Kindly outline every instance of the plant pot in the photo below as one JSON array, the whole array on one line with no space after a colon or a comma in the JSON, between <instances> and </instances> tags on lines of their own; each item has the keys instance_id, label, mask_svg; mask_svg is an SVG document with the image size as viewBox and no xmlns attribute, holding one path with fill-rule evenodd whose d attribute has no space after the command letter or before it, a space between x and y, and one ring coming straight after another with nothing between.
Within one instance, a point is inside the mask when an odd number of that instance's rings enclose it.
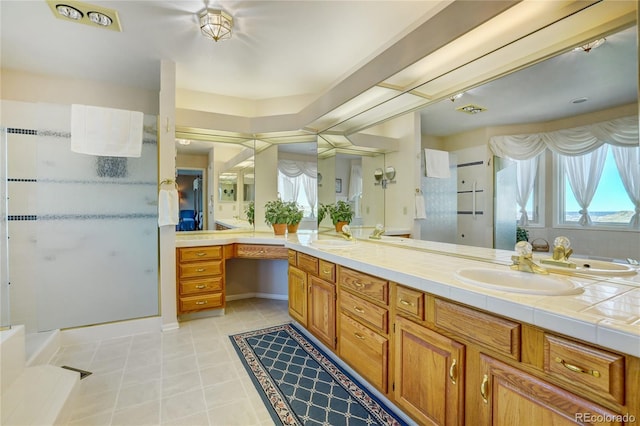
<instances>
[{"instance_id":1,"label":"plant pot","mask_svg":"<svg viewBox=\"0 0 640 426\"><path fill-rule=\"evenodd\" d=\"M287 224L283 223L281 224L272 224L272 225L274 232L275 235L285 235L287 228Z\"/></svg>"},{"instance_id":2,"label":"plant pot","mask_svg":"<svg viewBox=\"0 0 640 426\"><path fill-rule=\"evenodd\" d=\"M337 232L342 232L342 229L344 225L348 225L349 222L345 221L340 221L335 224L336 233Z\"/></svg>"},{"instance_id":3,"label":"plant pot","mask_svg":"<svg viewBox=\"0 0 640 426\"><path fill-rule=\"evenodd\" d=\"M287 226L287 230L289 234L296 233L298 229L299 225L299 223L295 223L297 224L288 224Z\"/></svg>"}]
</instances>

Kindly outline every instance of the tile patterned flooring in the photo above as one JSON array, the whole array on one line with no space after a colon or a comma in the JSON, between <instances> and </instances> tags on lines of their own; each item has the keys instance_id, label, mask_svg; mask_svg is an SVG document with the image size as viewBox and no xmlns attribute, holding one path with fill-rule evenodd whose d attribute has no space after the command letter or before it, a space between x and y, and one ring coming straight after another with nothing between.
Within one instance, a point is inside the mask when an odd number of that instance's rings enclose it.
<instances>
[{"instance_id":1,"label":"tile patterned flooring","mask_svg":"<svg viewBox=\"0 0 640 426\"><path fill-rule=\"evenodd\" d=\"M228 335L279 324L290 321L286 301L262 299L247 299L227 302L226 315L182 322L179 330L143 334L101 341L89 344L62 347L51 362L56 365L67 365L94 373L80 382L80 390L73 404L69 426L116 425L130 426L153 425L201 426L208 425L272 425L273 422L229 340Z\"/></svg>"}]
</instances>

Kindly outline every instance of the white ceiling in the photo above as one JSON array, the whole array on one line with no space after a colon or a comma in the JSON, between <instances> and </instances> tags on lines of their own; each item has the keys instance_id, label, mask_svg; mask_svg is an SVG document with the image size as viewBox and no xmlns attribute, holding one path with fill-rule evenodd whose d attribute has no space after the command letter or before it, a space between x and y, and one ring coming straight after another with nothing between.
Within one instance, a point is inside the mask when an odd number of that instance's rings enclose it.
<instances>
[{"instance_id":1,"label":"white ceiling","mask_svg":"<svg viewBox=\"0 0 640 426\"><path fill-rule=\"evenodd\" d=\"M333 1L327 0L265 1L90 1L91 4L117 9L123 30L119 33L56 19L44 0L0 0L1 64L3 68L74 78L112 82L120 85L160 90L160 60L167 59L176 62L177 88L258 101L267 99L305 96L312 100L318 98L447 5L451 0L398 1ZM425 108L422 115L424 133L444 135L483 126L550 120L562 116L574 115L631 102L637 99L637 81L638 69L636 32L634 28L621 34L608 36L604 45L588 54L570 53L470 90L457 102L443 101ZM207 3L212 7L221 7L234 16L234 33L230 40L218 43L205 39L199 32L197 14ZM455 107L467 103L474 103L487 108L486 112L472 116L453 111ZM590 101L575 106L570 100L586 96Z\"/></svg>"},{"instance_id":2,"label":"white ceiling","mask_svg":"<svg viewBox=\"0 0 640 426\"><path fill-rule=\"evenodd\" d=\"M1 0L2 67L61 76L118 83L123 85L158 90L160 85L160 59L173 60L176 64L177 88L254 100L306 95L318 96L428 18L427 12L449 2L433 1L181 1L87 1L92 4L117 10L123 31L115 32L54 18L52 11L44 0ZM234 17L233 37L229 40L217 43L201 36L197 14L207 3L212 7L224 9Z\"/></svg>"}]
</instances>

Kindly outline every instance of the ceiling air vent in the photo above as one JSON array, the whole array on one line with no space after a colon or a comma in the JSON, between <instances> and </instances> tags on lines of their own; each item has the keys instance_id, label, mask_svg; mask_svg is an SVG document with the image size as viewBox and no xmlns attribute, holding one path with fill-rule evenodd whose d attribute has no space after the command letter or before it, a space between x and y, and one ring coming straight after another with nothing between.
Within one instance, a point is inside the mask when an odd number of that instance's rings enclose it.
<instances>
[{"instance_id":1,"label":"ceiling air vent","mask_svg":"<svg viewBox=\"0 0 640 426\"><path fill-rule=\"evenodd\" d=\"M486 111L486 108L476 105L470 104L468 104L463 106L456 108L457 111L463 112L469 114L476 114L481 112Z\"/></svg>"}]
</instances>

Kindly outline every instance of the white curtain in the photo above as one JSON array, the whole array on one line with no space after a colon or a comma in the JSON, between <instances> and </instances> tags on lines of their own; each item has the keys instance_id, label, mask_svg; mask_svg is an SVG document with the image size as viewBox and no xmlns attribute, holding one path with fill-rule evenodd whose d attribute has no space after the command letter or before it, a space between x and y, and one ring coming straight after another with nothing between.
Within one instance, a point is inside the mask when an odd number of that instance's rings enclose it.
<instances>
[{"instance_id":1,"label":"white curtain","mask_svg":"<svg viewBox=\"0 0 640 426\"><path fill-rule=\"evenodd\" d=\"M348 197L349 200L354 203L354 214L356 218L362 217L361 207L362 189L363 184L362 173L362 167L359 163L360 160L353 160L351 163L349 184Z\"/></svg>"},{"instance_id":2,"label":"white curtain","mask_svg":"<svg viewBox=\"0 0 640 426\"><path fill-rule=\"evenodd\" d=\"M515 135L495 136L490 138L489 144L494 154L500 157L506 157L518 160L524 160L537 156L547 148L556 153L567 156L579 156L595 150L605 143L617 146L629 146L638 144L638 116L630 116L590 125L556 131L524 135Z\"/></svg>"},{"instance_id":3,"label":"white curtain","mask_svg":"<svg viewBox=\"0 0 640 426\"><path fill-rule=\"evenodd\" d=\"M640 228L640 147L630 147L610 146L624 187L630 199L633 203L635 207L635 212L630 221L629 226L636 228Z\"/></svg>"},{"instance_id":4,"label":"white curtain","mask_svg":"<svg viewBox=\"0 0 640 426\"><path fill-rule=\"evenodd\" d=\"M583 226L589 225L592 223L588 213L588 208L594 195L603 170L607 151L607 146L602 146L596 150L580 156L561 156L564 162L565 172L574 195L581 208L580 212L581 216L578 223Z\"/></svg>"},{"instance_id":5,"label":"white curtain","mask_svg":"<svg viewBox=\"0 0 640 426\"><path fill-rule=\"evenodd\" d=\"M316 205L317 201L317 178L313 178L305 174L301 176L302 180L302 184L304 188L307 200L309 205L311 209L311 217L314 217L314 209Z\"/></svg>"},{"instance_id":6,"label":"white curtain","mask_svg":"<svg viewBox=\"0 0 640 426\"><path fill-rule=\"evenodd\" d=\"M526 209L527 203L530 197L535 183L538 167L539 159L539 155L526 160L516 160L516 200L520 209L521 215L519 221L519 226L527 226L529 220Z\"/></svg>"},{"instance_id":7,"label":"white curtain","mask_svg":"<svg viewBox=\"0 0 640 426\"><path fill-rule=\"evenodd\" d=\"M280 159L278 162L278 170L286 176L291 178L299 176L302 174L304 174L312 178L317 178L317 163L315 162L289 160Z\"/></svg>"}]
</instances>

